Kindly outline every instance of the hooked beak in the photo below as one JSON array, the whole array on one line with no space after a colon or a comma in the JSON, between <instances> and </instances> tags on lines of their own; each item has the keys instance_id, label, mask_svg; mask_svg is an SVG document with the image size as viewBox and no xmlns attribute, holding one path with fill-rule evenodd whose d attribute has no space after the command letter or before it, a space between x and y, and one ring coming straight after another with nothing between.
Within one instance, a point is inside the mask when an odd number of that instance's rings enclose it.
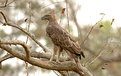
<instances>
[{"instance_id":1,"label":"hooked beak","mask_svg":"<svg viewBox=\"0 0 121 76\"><path fill-rule=\"evenodd\" d=\"M42 18L41 16L41 20L45 20L45 19L44 15Z\"/></svg>"}]
</instances>

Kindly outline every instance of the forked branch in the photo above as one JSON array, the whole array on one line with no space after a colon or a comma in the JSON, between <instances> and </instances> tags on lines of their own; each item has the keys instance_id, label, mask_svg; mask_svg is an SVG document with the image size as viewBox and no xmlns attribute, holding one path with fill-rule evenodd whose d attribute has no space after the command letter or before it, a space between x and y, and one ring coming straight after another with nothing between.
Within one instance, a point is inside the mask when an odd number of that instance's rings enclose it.
<instances>
[{"instance_id":1,"label":"forked branch","mask_svg":"<svg viewBox=\"0 0 121 76\"><path fill-rule=\"evenodd\" d=\"M30 48L23 42L18 40L8 41L1 41L0 39L0 45L3 45L1 44L6 45L21 45L25 50L26 54L26 58L29 59L30 55Z\"/></svg>"}]
</instances>

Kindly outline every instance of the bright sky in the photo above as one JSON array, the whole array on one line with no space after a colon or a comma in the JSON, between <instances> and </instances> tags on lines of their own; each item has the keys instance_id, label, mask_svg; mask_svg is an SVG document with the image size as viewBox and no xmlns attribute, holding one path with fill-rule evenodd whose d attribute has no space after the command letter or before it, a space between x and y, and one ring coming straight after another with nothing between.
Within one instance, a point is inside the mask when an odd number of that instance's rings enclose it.
<instances>
[{"instance_id":1,"label":"bright sky","mask_svg":"<svg viewBox=\"0 0 121 76\"><path fill-rule=\"evenodd\" d=\"M113 17L115 19L115 23L114 24L118 26L121 26L121 20L120 22L121 18L121 9L120 11L121 4L121 0L78 0L78 3L76 4L81 5L81 9L78 13L78 15L79 21L78 21L81 25L86 24L93 24L97 22L95 21L98 21L101 17L100 13L105 13L106 15L104 18L104 20L108 20L106 19L111 20L112 20Z\"/></svg>"},{"instance_id":2,"label":"bright sky","mask_svg":"<svg viewBox=\"0 0 121 76\"><path fill-rule=\"evenodd\" d=\"M88 24L91 24L92 25L96 23L101 17L100 13L105 13L106 15L104 18L104 20L112 20L114 17L115 21L113 25L120 26L121 26L121 9L120 11L121 5L121 0L74 0L77 1L76 4L76 5L80 6L81 4L81 7L78 13L77 12L78 21L81 26ZM44 76L48 76L48 74L41 74L43 73L39 71L38 73L38 70L36 75L36 73L33 75L31 76L40 76L40 75ZM49 76L57 76L52 72L51 73L50 71ZM9 61L9 60L5 62L7 63L11 62ZM17 64L13 62L12 62L13 65ZM41 39L40 42L43 42ZM19 76L23 76L25 75L21 75Z\"/></svg>"}]
</instances>

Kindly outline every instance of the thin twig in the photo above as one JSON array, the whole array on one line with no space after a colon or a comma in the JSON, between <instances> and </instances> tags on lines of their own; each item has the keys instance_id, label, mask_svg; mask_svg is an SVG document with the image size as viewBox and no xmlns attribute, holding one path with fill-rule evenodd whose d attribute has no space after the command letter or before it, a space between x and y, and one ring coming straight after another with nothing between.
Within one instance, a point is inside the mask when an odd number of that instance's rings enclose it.
<instances>
[{"instance_id":1,"label":"thin twig","mask_svg":"<svg viewBox=\"0 0 121 76\"><path fill-rule=\"evenodd\" d=\"M10 54L6 54L6 55L1 58L0 57L0 62L2 62L6 60L14 57L14 56Z\"/></svg>"},{"instance_id":2,"label":"thin twig","mask_svg":"<svg viewBox=\"0 0 121 76\"><path fill-rule=\"evenodd\" d=\"M101 56L105 51L105 49L104 51L105 47L110 43L107 42L102 49L98 55L90 62L85 66L89 66L91 64ZM111 24L112 25L114 21L114 19L112 19ZM101 21L103 18L102 16ZM96 22L96 24L97 24L97 23Z\"/></svg>"},{"instance_id":3,"label":"thin twig","mask_svg":"<svg viewBox=\"0 0 121 76\"><path fill-rule=\"evenodd\" d=\"M56 4L62 2L65 2L63 1L58 2L54 2L53 4L49 4L43 7L40 8L43 9L54 4Z\"/></svg>"},{"instance_id":4,"label":"thin twig","mask_svg":"<svg viewBox=\"0 0 121 76\"><path fill-rule=\"evenodd\" d=\"M6 7L15 1L15 0L12 1L8 3L8 0L6 0L4 5L2 6L0 6L0 8L5 8Z\"/></svg>"},{"instance_id":5,"label":"thin twig","mask_svg":"<svg viewBox=\"0 0 121 76\"><path fill-rule=\"evenodd\" d=\"M67 0L66 1L66 6L67 16L68 28L68 29L70 33L70 29L69 26L70 28L69 24L69 20L68 9L68 4Z\"/></svg>"},{"instance_id":6,"label":"thin twig","mask_svg":"<svg viewBox=\"0 0 121 76\"><path fill-rule=\"evenodd\" d=\"M65 9L64 7L61 11L61 14L59 23L61 26L61 23L62 17L65 11Z\"/></svg>"},{"instance_id":7,"label":"thin twig","mask_svg":"<svg viewBox=\"0 0 121 76\"><path fill-rule=\"evenodd\" d=\"M72 17L76 26L78 34L78 39L79 45L81 42L81 36L82 38L81 33L81 29L79 23L77 21L75 7L74 9L74 4L72 2L68 1L69 7L72 7L70 8L72 16Z\"/></svg>"},{"instance_id":8,"label":"thin twig","mask_svg":"<svg viewBox=\"0 0 121 76\"><path fill-rule=\"evenodd\" d=\"M0 61L0 71L2 68L2 63Z\"/></svg>"},{"instance_id":9,"label":"thin twig","mask_svg":"<svg viewBox=\"0 0 121 76\"><path fill-rule=\"evenodd\" d=\"M5 8L8 2L8 0L6 0L5 3L4 7L5 5Z\"/></svg>"},{"instance_id":10,"label":"thin twig","mask_svg":"<svg viewBox=\"0 0 121 76\"><path fill-rule=\"evenodd\" d=\"M37 40L35 37L35 36L32 35L28 32L22 28L18 25L14 24L12 24L8 22L6 17L2 11L0 11L0 12L2 15L5 21L6 22L2 25L6 25L19 29L20 30L27 35L37 44L41 47L42 47L44 52L50 51L50 49L45 46L44 46L39 42ZM2 21L1 23L3 23Z\"/></svg>"},{"instance_id":11,"label":"thin twig","mask_svg":"<svg viewBox=\"0 0 121 76\"><path fill-rule=\"evenodd\" d=\"M9 5L15 1L15 0L12 1L7 4L8 5Z\"/></svg>"},{"instance_id":12,"label":"thin twig","mask_svg":"<svg viewBox=\"0 0 121 76\"><path fill-rule=\"evenodd\" d=\"M6 0L3 6L0 6L0 8L3 8L7 6L8 0Z\"/></svg>"},{"instance_id":13,"label":"thin twig","mask_svg":"<svg viewBox=\"0 0 121 76\"><path fill-rule=\"evenodd\" d=\"M53 72L58 76L59 76L59 75L54 69Z\"/></svg>"},{"instance_id":14,"label":"thin twig","mask_svg":"<svg viewBox=\"0 0 121 76\"><path fill-rule=\"evenodd\" d=\"M28 7L29 11L29 14L28 25L26 25L26 30L29 32L31 21L31 16L32 12L31 9L31 3L29 1L29 9ZM29 76L28 68L29 70L28 65L28 63L26 61L25 64L26 66L25 67L27 71L27 72L26 76ZM27 35L26 41L26 45L28 43L29 37Z\"/></svg>"},{"instance_id":15,"label":"thin twig","mask_svg":"<svg viewBox=\"0 0 121 76\"><path fill-rule=\"evenodd\" d=\"M105 51L106 50L104 50L107 45L109 44L107 42L102 49L101 48L100 52L92 61L85 64L86 67L90 65L91 64L101 56Z\"/></svg>"},{"instance_id":16,"label":"thin twig","mask_svg":"<svg viewBox=\"0 0 121 76\"><path fill-rule=\"evenodd\" d=\"M8 23L8 21L4 13L0 10L0 12L3 17L5 21L5 23ZM4 25L4 24L3 23L3 25Z\"/></svg>"},{"instance_id":17,"label":"thin twig","mask_svg":"<svg viewBox=\"0 0 121 76\"><path fill-rule=\"evenodd\" d=\"M83 42L82 41L81 46L84 44L91 33L93 29L97 24L98 23L101 21L102 21L103 17L104 19L104 14L99 21L94 24L91 28Z\"/></svg>"},{"instance_id":18,"label":"thin twig","mask_svg":"<svg viewBox=\"0 0 121 76\"><path fill-rule=\"evenodd\" d=\"M62 15L61 13L60 22L59 20L59 25L61 25Z\"/></svg>"},{"instance_id":19,"label":"thin twig","mask_svg":"<svg viewBox=\"0 0 121 76\"><path fill-rule=\"evenodd\" d=\"M34 35L32 35L28 32L22 28L20 26L8 23L6 24L9 26L11 26L16 28L20 30L30 37L32 40L36 42L39 46L43 48L43 51L48 52L46 51L50 51L49 48L48 49L45 45L44 47L40 42L38 42Z\"/></svg>"},{"instance_id":20,"label":"thin twig","mask_svg":"<svg viewBox=\"0 0 121 76\"><path fill-rule=\"evenodd\" d=\"M29 3L29 9L28 7L29 11L29 15L28 24L26 27L27 31L29 32L31 21L31 12L32 14L31 9L31 3ZM26 44L28 41L28 37L27 35Z\"/></svg>"}]
</instances>

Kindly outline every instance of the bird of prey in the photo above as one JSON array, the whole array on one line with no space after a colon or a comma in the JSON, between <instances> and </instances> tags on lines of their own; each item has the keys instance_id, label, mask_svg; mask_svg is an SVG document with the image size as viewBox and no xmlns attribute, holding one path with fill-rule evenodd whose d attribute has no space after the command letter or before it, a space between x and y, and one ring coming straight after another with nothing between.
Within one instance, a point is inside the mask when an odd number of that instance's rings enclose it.
<instances>
[{"instance_id":1,"label":"bird of prey","mask_svg":"<svg viewBox=\"0 0 121 76\"><path fill-rule=\"evenodd\" d=\"M74 59L76 63L81 62L78 60L81 60L81 56L85 57L84 53L82 52L80 47L78 43L79 42L76 42L68 32L60 26L59 25L56 19L56 15L55 15L54 11L52 11L48 14L44 15L41 19L43 20L47 20L48 22L48 26L46 28L46 32L47 34L50 38L54 44L55 47L59 47L59 51L57 53L57 61L59 61L59 59L60 51L64 50L69 53L70 56ZM55 54L55 52L54 52L50 60L53 60L53 58ZM54 49L54 51L57 51L57 49Z\"/></svg>"}]
</instances>

